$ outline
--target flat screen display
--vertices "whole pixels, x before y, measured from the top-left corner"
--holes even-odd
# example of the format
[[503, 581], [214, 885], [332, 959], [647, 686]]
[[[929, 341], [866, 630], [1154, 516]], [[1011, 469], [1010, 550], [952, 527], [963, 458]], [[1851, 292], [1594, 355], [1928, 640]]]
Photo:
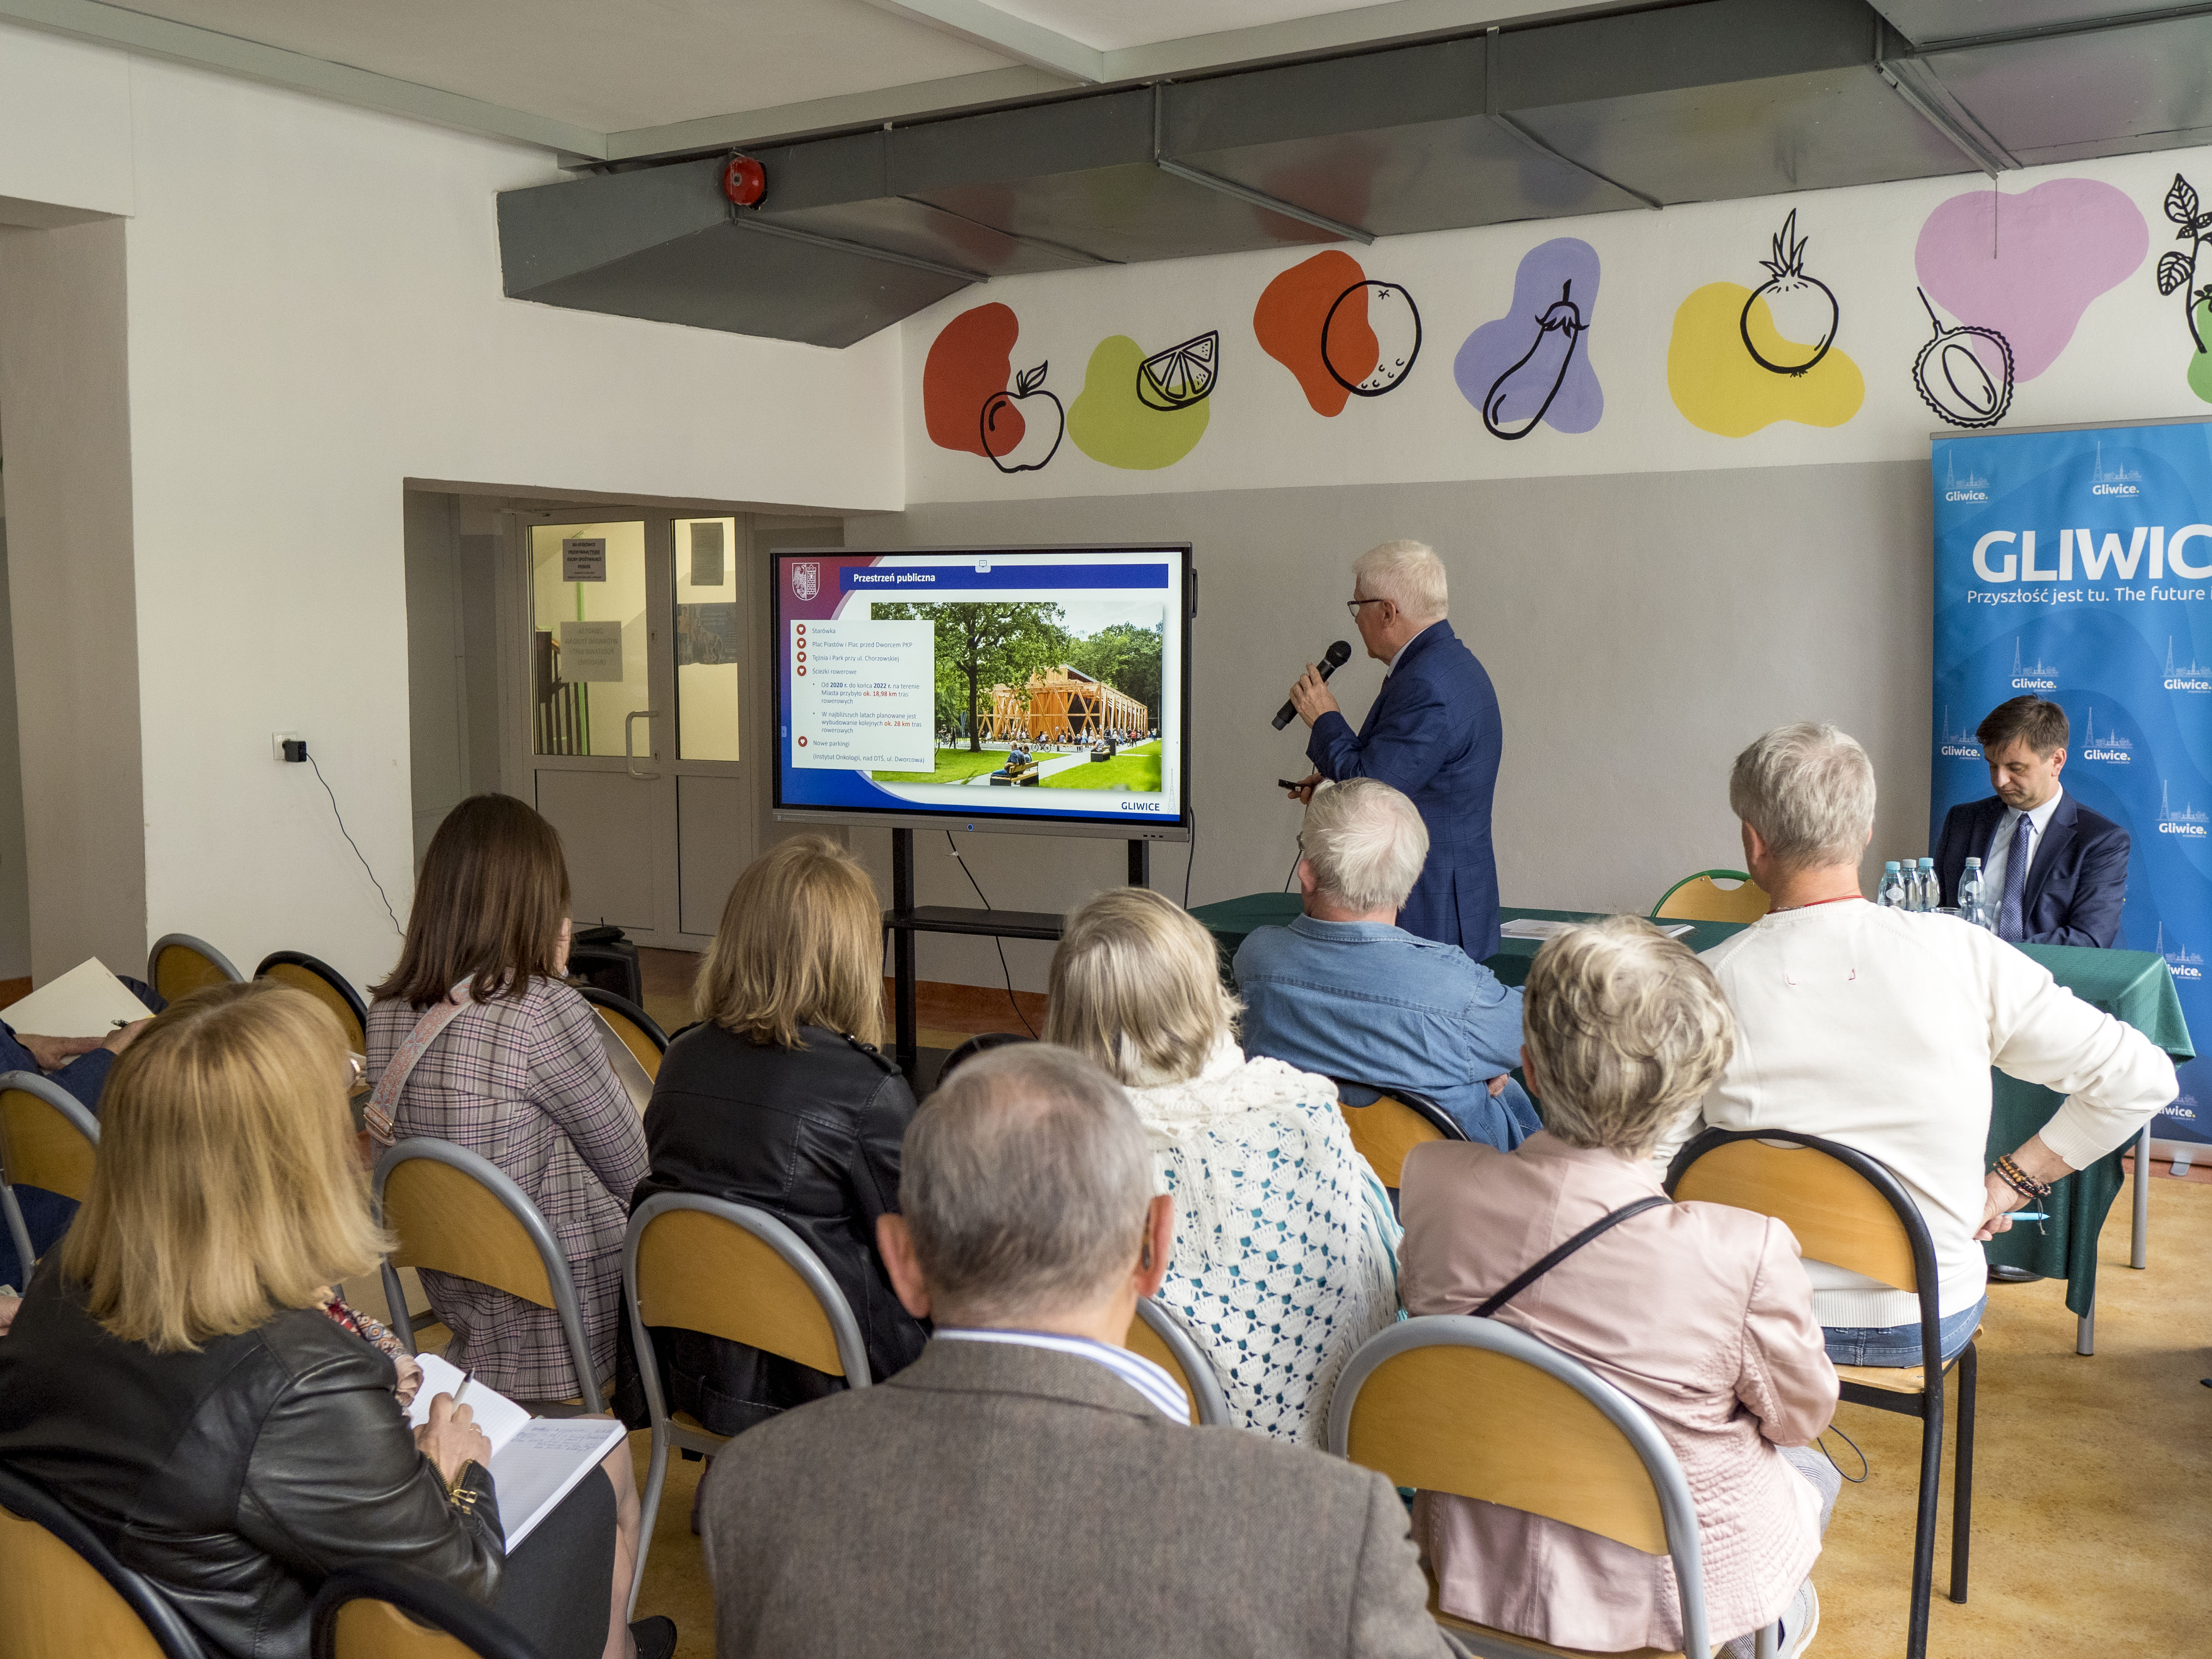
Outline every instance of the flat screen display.
[[1193, 575], [1188, 544], [1006, 549], [778, 550], [772, 556], [778, 763], [774, 805], [780, 817], [885, 822], [942, 820], [986, 828], [1182, 839], [1188, 834], [1188, 671]]

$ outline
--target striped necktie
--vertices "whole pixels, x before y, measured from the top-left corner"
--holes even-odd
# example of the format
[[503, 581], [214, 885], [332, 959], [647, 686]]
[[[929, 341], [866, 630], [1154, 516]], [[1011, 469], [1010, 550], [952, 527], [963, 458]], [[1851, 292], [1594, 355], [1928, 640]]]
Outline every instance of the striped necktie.
[[2007, 858], [2007, 866], [1997, 928], [1998, 937], [2011, 942], [2019, 943], [2024, 933], [2024, 896], [2030, 860], [2030, 841], [2033, 831], [2032, 817], [2024, 812], [2018, 817]]

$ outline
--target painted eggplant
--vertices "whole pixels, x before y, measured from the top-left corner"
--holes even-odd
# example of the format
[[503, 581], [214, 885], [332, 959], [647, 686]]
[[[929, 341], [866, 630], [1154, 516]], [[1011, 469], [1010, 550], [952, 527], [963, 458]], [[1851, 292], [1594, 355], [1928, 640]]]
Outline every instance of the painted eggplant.
[[[1485, 426], [1494, 436], [1511, 441], [1525, 436], [1540, 422], [1566, 378], [1579, 337], [1587, 330], [1579, 308], [1571, 298], [1571, 279], [1563, 283], [1561, 296], [1536, 319], [1539, 333], [1527, 352], [1495, 380], [1484, 399], [1481, 411]], [[1510, 430], [1501, 423], [1501, 415], [1510, 390], [1517, 380], [1524, 388], [1541, 388], [1542, 402], [1523, 422]]]

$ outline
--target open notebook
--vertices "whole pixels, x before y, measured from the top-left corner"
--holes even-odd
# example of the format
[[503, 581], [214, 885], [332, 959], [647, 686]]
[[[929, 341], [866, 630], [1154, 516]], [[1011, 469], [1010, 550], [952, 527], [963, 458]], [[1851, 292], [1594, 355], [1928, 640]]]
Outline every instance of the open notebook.
[[[492, 1444], [491, 1473], [507, 1549], [511, 1553], [627, 1433], [621, 1422], [599, 1418], [538, 1418], [480, 1382], [472, 1382], [462, 1403], [469, 1407]], [[416, 1357], [425, 1375], [410, 1411], [410, 1424], [426, 1424], [435, 1395], [457, 1392], [465, 1373], [441, 1357], [422, 1353]]]
[[152, 1012], [108, 969], [94, 957], [82, 963], [10, 1006], [5, 1016], [7, 1024], [16, 1031], [57, 1037], [105, 1037], [119, 1024], [149, 1018]]

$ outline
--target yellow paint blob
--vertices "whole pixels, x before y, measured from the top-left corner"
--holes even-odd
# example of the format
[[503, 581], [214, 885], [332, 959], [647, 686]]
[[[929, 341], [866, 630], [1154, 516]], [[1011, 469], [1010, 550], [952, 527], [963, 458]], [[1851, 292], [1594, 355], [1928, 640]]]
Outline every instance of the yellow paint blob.
[[[1761, 366], [1746, 349], [1742, 335], [1744, 308], [1753, 291], [1735, 283], [1717, 283], [1699, 288], [1686, 298], [1675, 313], [1668, 355], [1669, 392], [1680, 412], [1696, 427], [1720, 435], [1741, 438], [1783, 419], [1817, 427], [1836, 427], [1851, 419], [1864, 402], [1864, 380], [1856, 363], [1832, 347], [1813, 368], [1801, 374], [1777, 374]], [[1764, 299], [1753, 304], [1747, 323], [1754, 343], [1770, 361], [1784, 360], [1796, 343], [1783, 340]]]

